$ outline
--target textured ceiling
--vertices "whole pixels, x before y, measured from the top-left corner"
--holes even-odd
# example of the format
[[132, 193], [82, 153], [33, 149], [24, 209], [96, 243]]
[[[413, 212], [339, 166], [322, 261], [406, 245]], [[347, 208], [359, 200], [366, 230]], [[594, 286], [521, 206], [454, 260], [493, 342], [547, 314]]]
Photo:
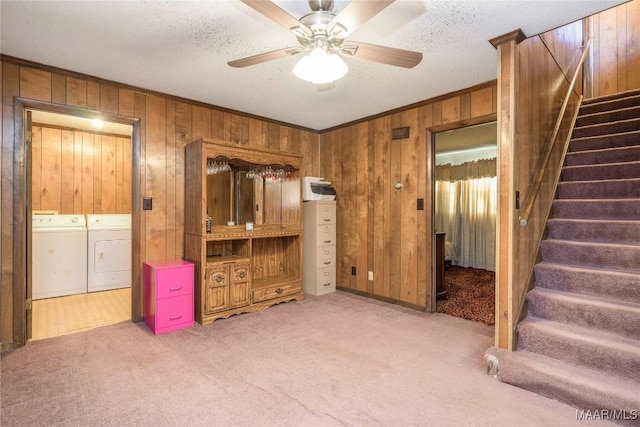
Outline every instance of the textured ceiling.
[[[299, 44], [294, 35], [239, 1], [13, 1], [1, 0], [0, 5], [0, 50], [2, 54], [74, 71], [146, 89], [194, 100], [316, 130], [322, 130], [495, 79], [497, 75], [497, 53], [488, 40], [519, 28], [529, 37], [625, 2], [620, 0], [524, 1], [441, 1], [398, 0], [355, 31], [348, 39], [363, 42], [422, 52], [425, 58], [412, 70], [351, 58], [344, 59], [351, 71], [330, 90], [319, 91], [311, 84], [298, 79], [290, 72], [299, 58], [293, 56], [241, 69], [228, 67], [227, 61]], [[277, 1], [277, 4], [297, 19], [309, 12], [307, 1]], [[349, 1], [335, 1], [334, 11], [340, 12]]]

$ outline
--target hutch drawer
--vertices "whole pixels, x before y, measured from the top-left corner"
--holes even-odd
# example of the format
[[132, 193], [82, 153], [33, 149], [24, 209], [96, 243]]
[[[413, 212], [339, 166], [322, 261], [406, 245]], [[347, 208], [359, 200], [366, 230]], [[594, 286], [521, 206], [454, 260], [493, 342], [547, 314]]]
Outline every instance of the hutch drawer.
[[254, 289], [253, 292], [253, 301], [256, 302], [268, 300], [277, 298], [289, 295], [294, 294], [301, 291], [302, 287], [300, 282], [296, 282], [292, 283], [282, 284], [262, 288]]

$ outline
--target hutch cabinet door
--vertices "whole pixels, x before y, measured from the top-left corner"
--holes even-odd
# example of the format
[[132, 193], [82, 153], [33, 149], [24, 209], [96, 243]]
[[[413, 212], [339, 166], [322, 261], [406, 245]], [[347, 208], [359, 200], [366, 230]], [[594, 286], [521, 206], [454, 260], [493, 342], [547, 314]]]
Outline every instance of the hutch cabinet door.
[[247, 263], [234, 263], [231, 267], [231, 271], [232, 283], [230, 289], [230, 305], [235, 308], [245, 306], [251, 304], [251, 293], [250, 270], [250, 263], [246, 262]]
[[227, 309], [229, 305], [228, 296], [229, 285], [228, 274], [228, 269], [225, 265], [219, 267], [209, 268], [206, 275], [207, 279], [205, 298], [205, 313], [209, 314]]

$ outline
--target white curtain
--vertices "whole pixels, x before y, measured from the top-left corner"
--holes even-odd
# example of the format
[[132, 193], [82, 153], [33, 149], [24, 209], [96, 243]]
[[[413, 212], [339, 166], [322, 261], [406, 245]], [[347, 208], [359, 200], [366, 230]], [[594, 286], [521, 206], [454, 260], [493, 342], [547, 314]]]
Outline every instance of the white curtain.
[[[445, 239], [453, 243], [457, 256], [456, 264], [465, 267], [469, 267], [495, 271], [495, 238], [497, 194], [497, 179], [495, 175], [495, 159], [493, 159], [493, 172], [481, 172], [480, 175], [494, 174], [492, 177], [477, 177], [478, 173], [471, 173], [469, 178], [465, 179], [447, 180], [440, 179], [436, 181], [436, 231], [446, 233]], [[460, 175], [442, 170], [436, 176], [455, 176]]]

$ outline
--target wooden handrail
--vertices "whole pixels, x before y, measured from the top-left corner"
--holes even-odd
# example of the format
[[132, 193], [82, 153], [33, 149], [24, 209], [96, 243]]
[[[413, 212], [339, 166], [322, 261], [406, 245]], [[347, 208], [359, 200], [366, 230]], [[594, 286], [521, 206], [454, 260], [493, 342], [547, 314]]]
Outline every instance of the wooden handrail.
[[559, 132], [565, 112], [567, 107], [574, 87], [581, 69], [591, 45], [593, 39], [589, 39], [586, 44], [572, 79], [566, 95], [564, 99], [550, 139], [542, 159], [542, 163], [536, 172], [531, 189], [528, 194], [526, 201], [519, 217], [519, 222], [520, 226], [525, 227], [528, 223], [534, 203], [538, 196], [544, 175], [555, 144], [555, 140]]

